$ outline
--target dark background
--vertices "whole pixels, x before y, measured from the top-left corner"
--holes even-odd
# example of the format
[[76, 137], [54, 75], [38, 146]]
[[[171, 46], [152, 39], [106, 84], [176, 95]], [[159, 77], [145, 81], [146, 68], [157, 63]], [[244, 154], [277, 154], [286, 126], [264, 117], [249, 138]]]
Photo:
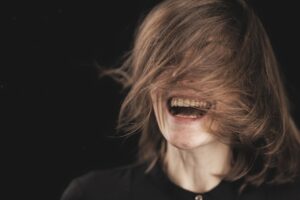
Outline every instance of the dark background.
[[[5, 192], [13, 199], [18, 196], [27, 199], [58, 199], [70, 180], [75, 177], [94, 169], [110, 168], [131, 163], [135, 157], [137, 136], [127, 139], [112, 139], [107, 136], [114, 134], [118, 110], [126, 92], [121, 92], [121, 87], [109, 78], [98, 79], [96, 63], [103, 66], [118, 66], [121, 56], [130, 49], [136, 24], [159, 0], [133, 0], [129, 1], [119, 0], [106, 0], [91, 4], [86, 2], [58, 3], [44, 1], [39, 3], [21, 3], [12, 1], [10, 5], [4, 6], [4, 22], [1, 27], [2, 37], [2, 56], [0, 68], [0, 86], [1, 138], [1, 160], [2, 171], [1, 180], [5, 185]], [[293, 114], [299, 126], [300, 97], [298, 93], [300, 80], [298, 75], [299, 57], [299, 13], [295, 1], [258, 1], [251, 1], [266, 28], [286, 78], [286, 85], [291, 99], [294, 105]]]

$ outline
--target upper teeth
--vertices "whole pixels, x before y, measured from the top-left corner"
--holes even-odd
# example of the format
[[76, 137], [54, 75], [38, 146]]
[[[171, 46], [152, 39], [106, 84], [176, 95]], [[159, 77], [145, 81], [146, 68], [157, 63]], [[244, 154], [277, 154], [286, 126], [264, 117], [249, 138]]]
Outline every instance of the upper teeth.
[[176, 97], [172, 98], [171, 102], [171, 106], [174, 107], [178, 106], [183, 107], [196, 107], [209, 109], [211, 105], [209, 102], [205, 101], [195, 100], [180, 98], [174, 98]]

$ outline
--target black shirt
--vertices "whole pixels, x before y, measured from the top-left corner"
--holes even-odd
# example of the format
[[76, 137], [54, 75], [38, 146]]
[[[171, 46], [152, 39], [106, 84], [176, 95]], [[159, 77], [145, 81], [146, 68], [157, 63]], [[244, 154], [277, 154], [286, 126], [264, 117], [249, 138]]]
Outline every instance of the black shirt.
[[113, 169], [93, 171], [73, 180], [67, 188], [62, 196], [61, 200], [238, 200], [300, 200], [300, 181], [296, 181], [295, 183], [278, 186], [262, 186], [258, 188], [249, 188], [240, 196], [238, 196], [238, 189], [240, 185], [240, 181], [231, 182], [222, 180], [216, 187], [209, 191], [201, 194], [195, 193], [184, 189], [170, 181], [162, 169], [160, 164], [158, 162], [149, 173], [145, 173], [146, 168], [146, 164], [130, 165]]

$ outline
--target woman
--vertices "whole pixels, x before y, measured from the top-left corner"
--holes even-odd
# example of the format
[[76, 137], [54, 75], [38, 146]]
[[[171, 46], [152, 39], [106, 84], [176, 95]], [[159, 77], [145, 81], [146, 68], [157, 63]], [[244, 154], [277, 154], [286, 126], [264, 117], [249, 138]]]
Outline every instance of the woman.
[[206, 200], [243, 199], [300, 199], [299, 165], [300, 135], [291, 116], [286, 95], [276, 59], [268, 37], [260, 21], [251, 8], [242, 0], [167, 0], [156, 6], [148, 15], [138, 29], [133, 50], [120, 69], [103, 71], [102, 75], [110, 75], [122, 83], [125, 88], [131, 88], [123, 103], [120, 111], [118, 128], [125, 131], [129, 134], [139, 132], [141, 135], [139, 145], [139, 161], [135, 164], [111, 170], [96, 171], [75, 179], [64, 193], [62, 200], [127, 199], [202, 199]]

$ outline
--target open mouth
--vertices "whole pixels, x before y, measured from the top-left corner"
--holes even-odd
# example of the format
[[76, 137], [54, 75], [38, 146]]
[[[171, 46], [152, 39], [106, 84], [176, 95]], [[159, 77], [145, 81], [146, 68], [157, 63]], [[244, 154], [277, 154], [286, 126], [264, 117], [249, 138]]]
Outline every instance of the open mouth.
[[199, 118], [204, 116], [212, 106], [212, 104], [211, 103], [207, 101], [191, 99], [187, 98], [177, 97], [172, 97], [167, 100], [167, 107], [169, 111], [173, 116], [189, 118]]

